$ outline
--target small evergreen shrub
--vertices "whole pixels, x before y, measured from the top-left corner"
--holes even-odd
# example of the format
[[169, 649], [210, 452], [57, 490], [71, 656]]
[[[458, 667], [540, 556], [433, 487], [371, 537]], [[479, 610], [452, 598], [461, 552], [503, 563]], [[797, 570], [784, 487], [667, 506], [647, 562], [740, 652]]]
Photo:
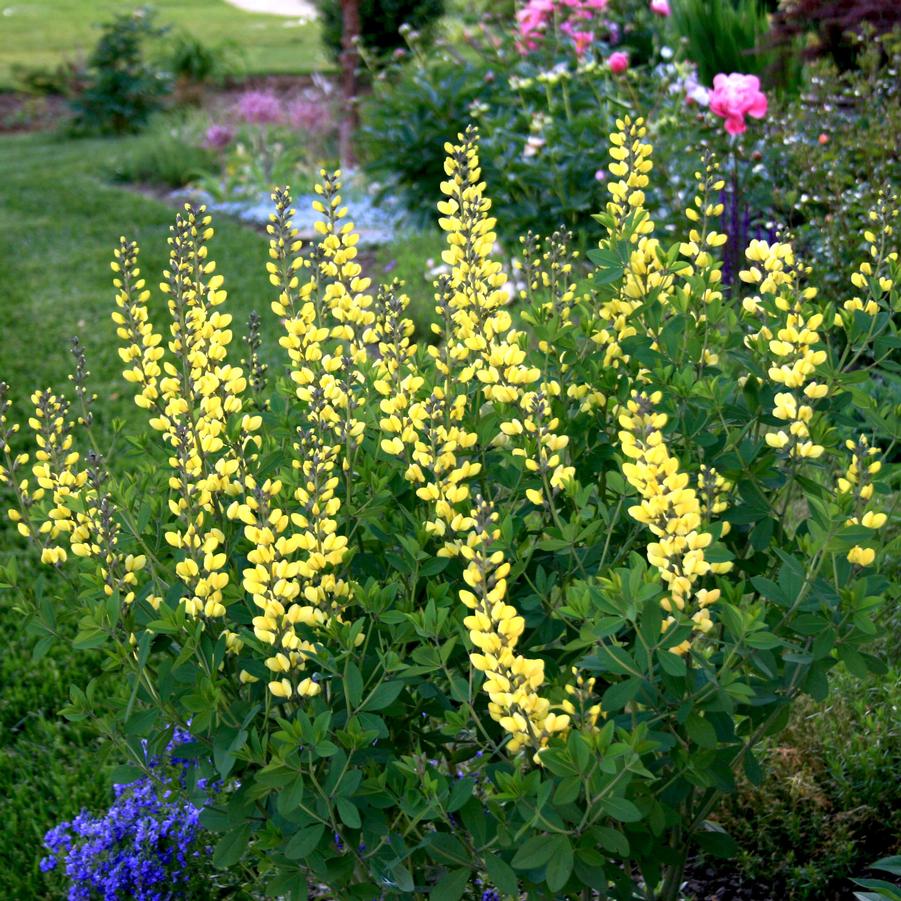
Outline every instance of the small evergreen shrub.
[[97, 133], [122, 133], [139, 131], [162, 105], [163, 99], [171, 89], [171, 77], [147, 59], [145, 44], [146, 40], [158, 37], [166, 31], [155, 24], [153, 12], [145, 7], [130, 13], [117, 15], [102, 27], [101, 37], [88, 60], [82, 90], [70, 103], [74, 114], [73, 127], [79, 131]]

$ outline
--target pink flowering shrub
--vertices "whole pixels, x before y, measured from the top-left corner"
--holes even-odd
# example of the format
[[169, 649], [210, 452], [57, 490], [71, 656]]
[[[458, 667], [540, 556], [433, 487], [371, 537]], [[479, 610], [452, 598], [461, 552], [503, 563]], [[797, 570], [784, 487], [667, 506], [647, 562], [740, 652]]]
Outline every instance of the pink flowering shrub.
[[671, 11], [668, 0], [651, 0], [649, 7], [652, 12], [662, 17], [668, 17], [671, 15]]
[[709, 96], [709, 105], [712, 112], [725, 120], [725, 129], [731, 136], [746, 132], [745, 116], [749, 115], [759, 119], [766, 115], [768, 104], [767, 97], [760, 89], [760, 82], [758, 76], [733, 73], [728, 75], [721, 73], [715, 76], [713, 88]]
[[516, 13], [519, 39], [518, 46], [521, 53], [526, 53], [537, 49], [548, 34], [554, 33], [556, 27], [571, 40], [577, 56], [582, 57], [595, 40], [594, 26], [597, 14], [607, 8], [609, 0], [528, 0], [525, 6]]

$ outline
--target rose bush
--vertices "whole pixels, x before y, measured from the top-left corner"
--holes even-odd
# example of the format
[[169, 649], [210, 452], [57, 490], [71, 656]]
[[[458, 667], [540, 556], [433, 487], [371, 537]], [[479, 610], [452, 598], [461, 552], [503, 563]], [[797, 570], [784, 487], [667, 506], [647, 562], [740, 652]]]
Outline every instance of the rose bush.
[[[883, 197], [862, 226], [870, 251], [852, 276], [856, 302], [837, 309], [817, 298], [809, 268], [786, 243], [755, 241], [747, 248], [740, 303], [723, 296], [718, 258], [721, 175], [709, 157], [699, 169], [682, 241], [662, 244], [646, 204], [653, 160], [643, 121], [624, 118], [611, 137], [608, 194], [590, 278], [577, 283], [565, 234], [523, 238], [521, 297], [510, 305], [473, 129], [448, 146], [439, 207], [450, 273], [436, 280], [437, 344], [414, 347], [401, 285], [372, 286], [361, 270], [337, 175], [323, 177], [318, 242], [301, 247], [286, 190], [275, 191], [268, 270], [285, 359], [269, 381], [254, 338], [240, 366], [230, 355], [233, 332], [222, 279], [208, 251], [213, 228], [204, 210], [187, 208], [177, 216], [161, 288], [170, 323], [164, 339], [135, 243], [123, 237], [115, 257], [115, 319], [126, 380], [149, 419], [150, 434], [129, 435], [125, 476], [113, 479], [91, 441], [91, 402], [83, 365], [75, 372], [73, 401], [47, 390], [35, 392], [31, 452], [0, 406], [4, 481], [15, 497], [10, 517], [48, 565], [70, 574], [23, 612], [45, 652], [77, 612], [76, 647], [104, 649], [105, 675], [72, 696], [67, 715], [117, 722], [138, 766], [190, 722], [192, 774], [224, 783], [199, 820], [219, 836], [212, 861], [253, 873], [257, 890], [300, 899], [321, 884], [336, 898], [459, 899], [489, 884], [497, 897], [561, 898], [597, 890], [619, 898], [676, 898], [691, 848], [727, 854], [732, 842], [708, 817], [740, 772], [759, 783], [758, 742], [781, 729], [798, 694], [826, 697], [832, 668], [878, 672], [882, 663], [866, 651], [897, 547], [884, 546], [897, 468], [882, 459], [898, 423], [868, 390], [880, 347], [897, 346], [897, 204]], [[130, 691], [118, 710], [103, 685], [124, 680]]]

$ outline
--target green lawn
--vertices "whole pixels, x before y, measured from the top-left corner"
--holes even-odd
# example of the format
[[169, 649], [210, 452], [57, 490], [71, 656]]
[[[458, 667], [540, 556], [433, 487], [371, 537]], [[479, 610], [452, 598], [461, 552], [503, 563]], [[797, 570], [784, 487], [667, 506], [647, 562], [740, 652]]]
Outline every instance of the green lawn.
[[[184, 29], [207, 44], [233, 43], [250, 74], [305, 73], [323, 67], [325, 60], [320, 50], [318, 24], [297, 25], [295, 20], [278, 16], [249, 13], [231, 6], [223, 0], [155, 0], [150, 4], [158, 13], [158, 22]], [[17, 65], [28, 68], [53, 67], [64, 60], [85, 57], [96, 41], [98, 32], [96, 25], [107, 20], [116, 12], [127, 12], [141, 5], [141, 1], [105, 0], [9, 0], [0, 9], [0, 86], [11, 86], [13, 67]]]

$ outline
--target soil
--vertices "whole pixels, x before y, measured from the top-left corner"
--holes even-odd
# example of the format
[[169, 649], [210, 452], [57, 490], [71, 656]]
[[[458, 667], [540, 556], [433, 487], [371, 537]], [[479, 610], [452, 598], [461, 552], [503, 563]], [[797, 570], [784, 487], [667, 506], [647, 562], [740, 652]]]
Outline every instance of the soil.
[[11, 133], [53, 129], [68, 117], [68, 107], [65, 98], [58, 96], [37, 96], [19, 92], [0, 92], [0, 133]]

